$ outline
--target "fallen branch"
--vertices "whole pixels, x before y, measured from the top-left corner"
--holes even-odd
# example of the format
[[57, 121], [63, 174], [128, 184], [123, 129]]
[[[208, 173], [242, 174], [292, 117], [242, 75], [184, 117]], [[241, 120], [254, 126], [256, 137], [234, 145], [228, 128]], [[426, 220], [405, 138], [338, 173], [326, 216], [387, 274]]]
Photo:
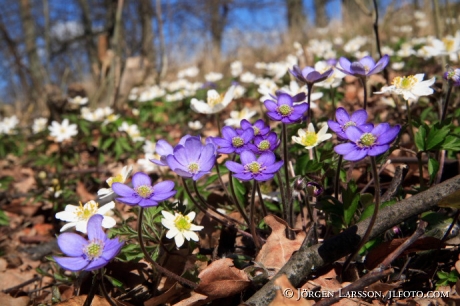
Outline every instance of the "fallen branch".
[[[273, 282], [284, 273], [286, 275], [293, 286], [297, 286], [314, 270], [334, 262], [352, 252], [362, 238], [370, 220], [369, 218], [349, 228], [343, 232], [319, 244], [309, 247], [305, 242], [299, 249], [276, 275], [246, 302], [247, 305], [268, 305], [274, 298], [276, 291], [276, 287]], [[375, 238], [394, 226], [399, 224], [410, 217], [434, 208], [441, 199], [460, 189], [460, 174], [453, 178], [437, 185], [423, 192], [385, 208], [380, 211], [370, 236], [370, 239]]]

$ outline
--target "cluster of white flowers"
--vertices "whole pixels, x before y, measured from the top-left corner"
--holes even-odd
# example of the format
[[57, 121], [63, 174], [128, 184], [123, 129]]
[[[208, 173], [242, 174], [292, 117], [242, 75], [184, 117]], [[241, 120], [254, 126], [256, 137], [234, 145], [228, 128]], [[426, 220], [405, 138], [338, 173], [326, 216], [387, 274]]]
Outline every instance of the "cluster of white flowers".
[[19, 123], [18, 118], [14, 115], [12, 116], [3, 118], [0, 122], [0, 134], [5, 134], [9, 135], [16, 134], [16, 127], [17, 127]]
[[58, 142], [62, 142], [66, 140], [72, 139], [72, 137], [78, 134], [77, 124], [70, 124], [68, 119], [64, 119], [61, 124], [56, 121], [51, 122], [51, 126], [47, 127], [50, 132], [50, 136], [54, 137], [55, 141]]
[[138, 159], [137, 162], [137, 166], [138, 164], [140, 170], [144, 172], [149, 173], [156, 171], [158, 169], [158, 165], [157, 165], [149, 160], [155, 159], [159, 161], [160, 157], [159, 155], [155, 153], [156, 147], [155, 143], [149, 140], [146, 140], [144, 146], [143, 145], [144, 158]]
[[79, 106], [86, 105], [88, 102], [88, 98], [86, 97], [77, 96], [73, 98], [70, 98], [70, 97], [66, 100], [72, 105]]
[[48, 121], [48, 119], [43, 117], [39, 117], [41, 118], [36, 118], [33, 123], [32, 128], [33, 133], [36, 134], [45, 130], [46, 130]]
[[217, 113], [221, 111], [229, 105], [233, 100], [234, 96], [235, 86], [231, 86], [225, 94], [226, 95], [220, 95], [215, 89], [208, 90], [207, 95], [207, 102], [193, 98], [191, 101], [191, 106], [192, 110], [198, 113], [207, 114], [212, 114]]
[[87, 107], [83, 107], [81, 110], [81, 114], [82, 118], [88, 121], [93, 122], [97, 122], [101, 121], [105, 124], [116, 121], [120, 116], [114, 114], [114, 110], [110, 107], [102, 107], [95, 109], [97, 110], [92, 111]]
[[121, 132], [125, 132], [130, 136], [132, 140], [136, 142], [145, 140], [145, 137], [142, 137], [139, 130], [138, 126], [135, 124], [130, 124], [126, 122], [122, 122], [121, 126], [117, 129]]

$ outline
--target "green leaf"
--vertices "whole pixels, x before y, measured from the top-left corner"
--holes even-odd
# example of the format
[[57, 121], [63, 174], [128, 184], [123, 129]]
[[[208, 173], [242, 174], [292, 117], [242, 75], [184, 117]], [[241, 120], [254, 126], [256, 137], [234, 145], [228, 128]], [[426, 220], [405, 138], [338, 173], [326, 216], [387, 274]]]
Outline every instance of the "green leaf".
[[425, 141], [426, 137], [426, 130], [425, 125], [421, 125], [418, 130], [414, 137], [415, 139], [415, 143], [419, 151], [426, 151], [425, 149], [426, 145]]
[[348, 226], [353, 218], [357, 209], [359, 203], [360, 195], [358, 191], [357, 190], [357, 186], [356, 182], [352, 181], [350, 181], [347, 186], [347, 188], [343, 193], [342, 195], [343, 201], [344, 217], [345, 225]]
[[428, 172], [430, 176], [431, 181], [433, 181], [435, 178], [437, 174], [437, 172], [439, 168], [439, 162], [432, 158], [429, 158], [428, 163]]
[[9, 225], [9, 219], [8, 217], [3, 210], [0, 210], [0, 226], [5, 226]]
[[239, 180], [232, 177], [232, 179], [235, 191], [236, 196], [239, 203], [244, 206], [245, 202], [246, 189], [245, 187]]
[[428, 151], [432, 149], [437, 149], [437, 146], [443, 143], [446, 137], [450, 132], [450, 128], [448, 126], [443, 126], [441, 129], [437, 129], [434, 127], [429, 131], [427, 136], [426, 143], [426, 150]]
[[[366, 218], [371, 217], [374, 211], [375, 205], [372, 205], [365, 208], [361, 216], [359, 221], [365, 220]], [[396, 203], [396, 201], [394, 200], [389, 200], [391, 201], [387, 201], [381, 204], [380, 209], [381, 209], [387, 206], [390, 206]]]
[[115, 139], [116, 138], [109, 138], [105, 140], [104, 140], [101, 146], [101, 150], [106, 150], [114, 143]]
[[460, 151], [460, 137], [458, 136], [448, 135], [445, 139], [441, 147], [441, 148], [445, 150]]
[[107, 275], [104, 275], [105, 278], [114, 286], [118, 288], [122, 288], [124, 284], [120, 281], [115, 278], [112, 277]]

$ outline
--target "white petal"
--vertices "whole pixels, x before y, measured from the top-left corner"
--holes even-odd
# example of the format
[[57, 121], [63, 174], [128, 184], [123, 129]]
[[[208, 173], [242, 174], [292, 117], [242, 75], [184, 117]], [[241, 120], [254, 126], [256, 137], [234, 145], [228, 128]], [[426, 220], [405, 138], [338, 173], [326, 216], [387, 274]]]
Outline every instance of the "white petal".
[[164, 210], [162, 211], [161, 212], [165, 219], [172, 221], [175, 219], [175, 216], [170, 213], [167, 211]]
[[174, 222], [170, 220], [164, 219], [165, 218], [161, 219], [161, 221], [162, 225], [168, 229], [176, 228]]
[[111, 210], [115, 208], [115, 203], [112, 201], [98, 208], [97, 213], [103, 215], [113, 215], [113, 212]]
[[203, 226], [199, 226], [192, 224], [191, 223], [191, 227], [190, 230], [193, 231], [199, 231], [203, 229], [205, 227]]
[[115, 226], [116, 224], [116, 220], [113, 218], [108, 216], [104, 216], [102, 223], [102, 227], [107, 228], [111, 228]]
[[315, 129], [312, 123], [310, 122], [308, 126], [308, 132], [313, 132], [314, 134], [315, 130]]
[[188, 212], [187, 217], [191, 220], [189, 221], [193, 221], [196, 215], [197, 214], [193, 211], [189, 213]]
[[174, 237], [175, 241], [177, 247], [181, 247], [184, 243], [184, 238], [182, 234], [179, 234]]
[[87, 220], [85, 220], [77, 222], [76, 226], [76, 230], [78, 231], [86, 234], [87, 232]]
[[183, 232], [184, 237], [185, 237], [189, 242], [191, 238], [193, 240], [195, 241], [199, 241], [199, 238], [195, 232], [191, 231], [187, 231]]
[[56, 213], [55, 217], [60, 220], [68, 222], [77, 221], [78, 221], [78, 219], [76, 215], [72, 212], [67, 211], [64, 211]]
[[170, 239], [180, 234], [177, 228], [171, 228], [168, 232], [167, 231], [166, 238]]
[[62, 232], [68, 229], [76, 226], [77, 222], [70, 222], [72, 223], [68, 223], [63, 226], [60, 230], [60, 232]]

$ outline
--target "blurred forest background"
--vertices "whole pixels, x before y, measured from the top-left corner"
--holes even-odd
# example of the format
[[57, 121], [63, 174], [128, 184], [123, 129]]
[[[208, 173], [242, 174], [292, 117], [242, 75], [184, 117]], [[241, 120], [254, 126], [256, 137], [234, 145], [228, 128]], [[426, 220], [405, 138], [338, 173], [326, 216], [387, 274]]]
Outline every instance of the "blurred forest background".
[[[157, 83], [166, 78], [174, 78], [179, 69], [195, 64], [203, 72], [217, 71], [224, 72], [230, 62], [239, 59], [248, 67], [252, 67], [256, 61], [276, 60], [292, 51], [292, 42], [298, 41], [304, 44], [311, 38], [332, 39], [340, 35], [345, 41], [357, 35], [373, 35], [374, 4], [371, 0], [130, 0], [1, 0], [2, 8], [0, 15], [0, 115], [20, 114], [26, 117], [45, 112], [59, 111], [60, 104], [67, 96], [88, 95], [92, 104], [109, 104], [114, 107], [126, 100], [130, 87], [143, 83]], [[458, 0], [381, 0], [376, 2], [379, 7], [381, 39], [386, 41], [392, 35], [391, 27], [410, 23], [415, 10], [425, 11], [430, 24], [425, 33], [408, 33], [409, 37], [416, 35], [437, 35], [455, 34], [458, 27]], [[432, 21], [437, 17], [441, 20], [437, 23]]]

